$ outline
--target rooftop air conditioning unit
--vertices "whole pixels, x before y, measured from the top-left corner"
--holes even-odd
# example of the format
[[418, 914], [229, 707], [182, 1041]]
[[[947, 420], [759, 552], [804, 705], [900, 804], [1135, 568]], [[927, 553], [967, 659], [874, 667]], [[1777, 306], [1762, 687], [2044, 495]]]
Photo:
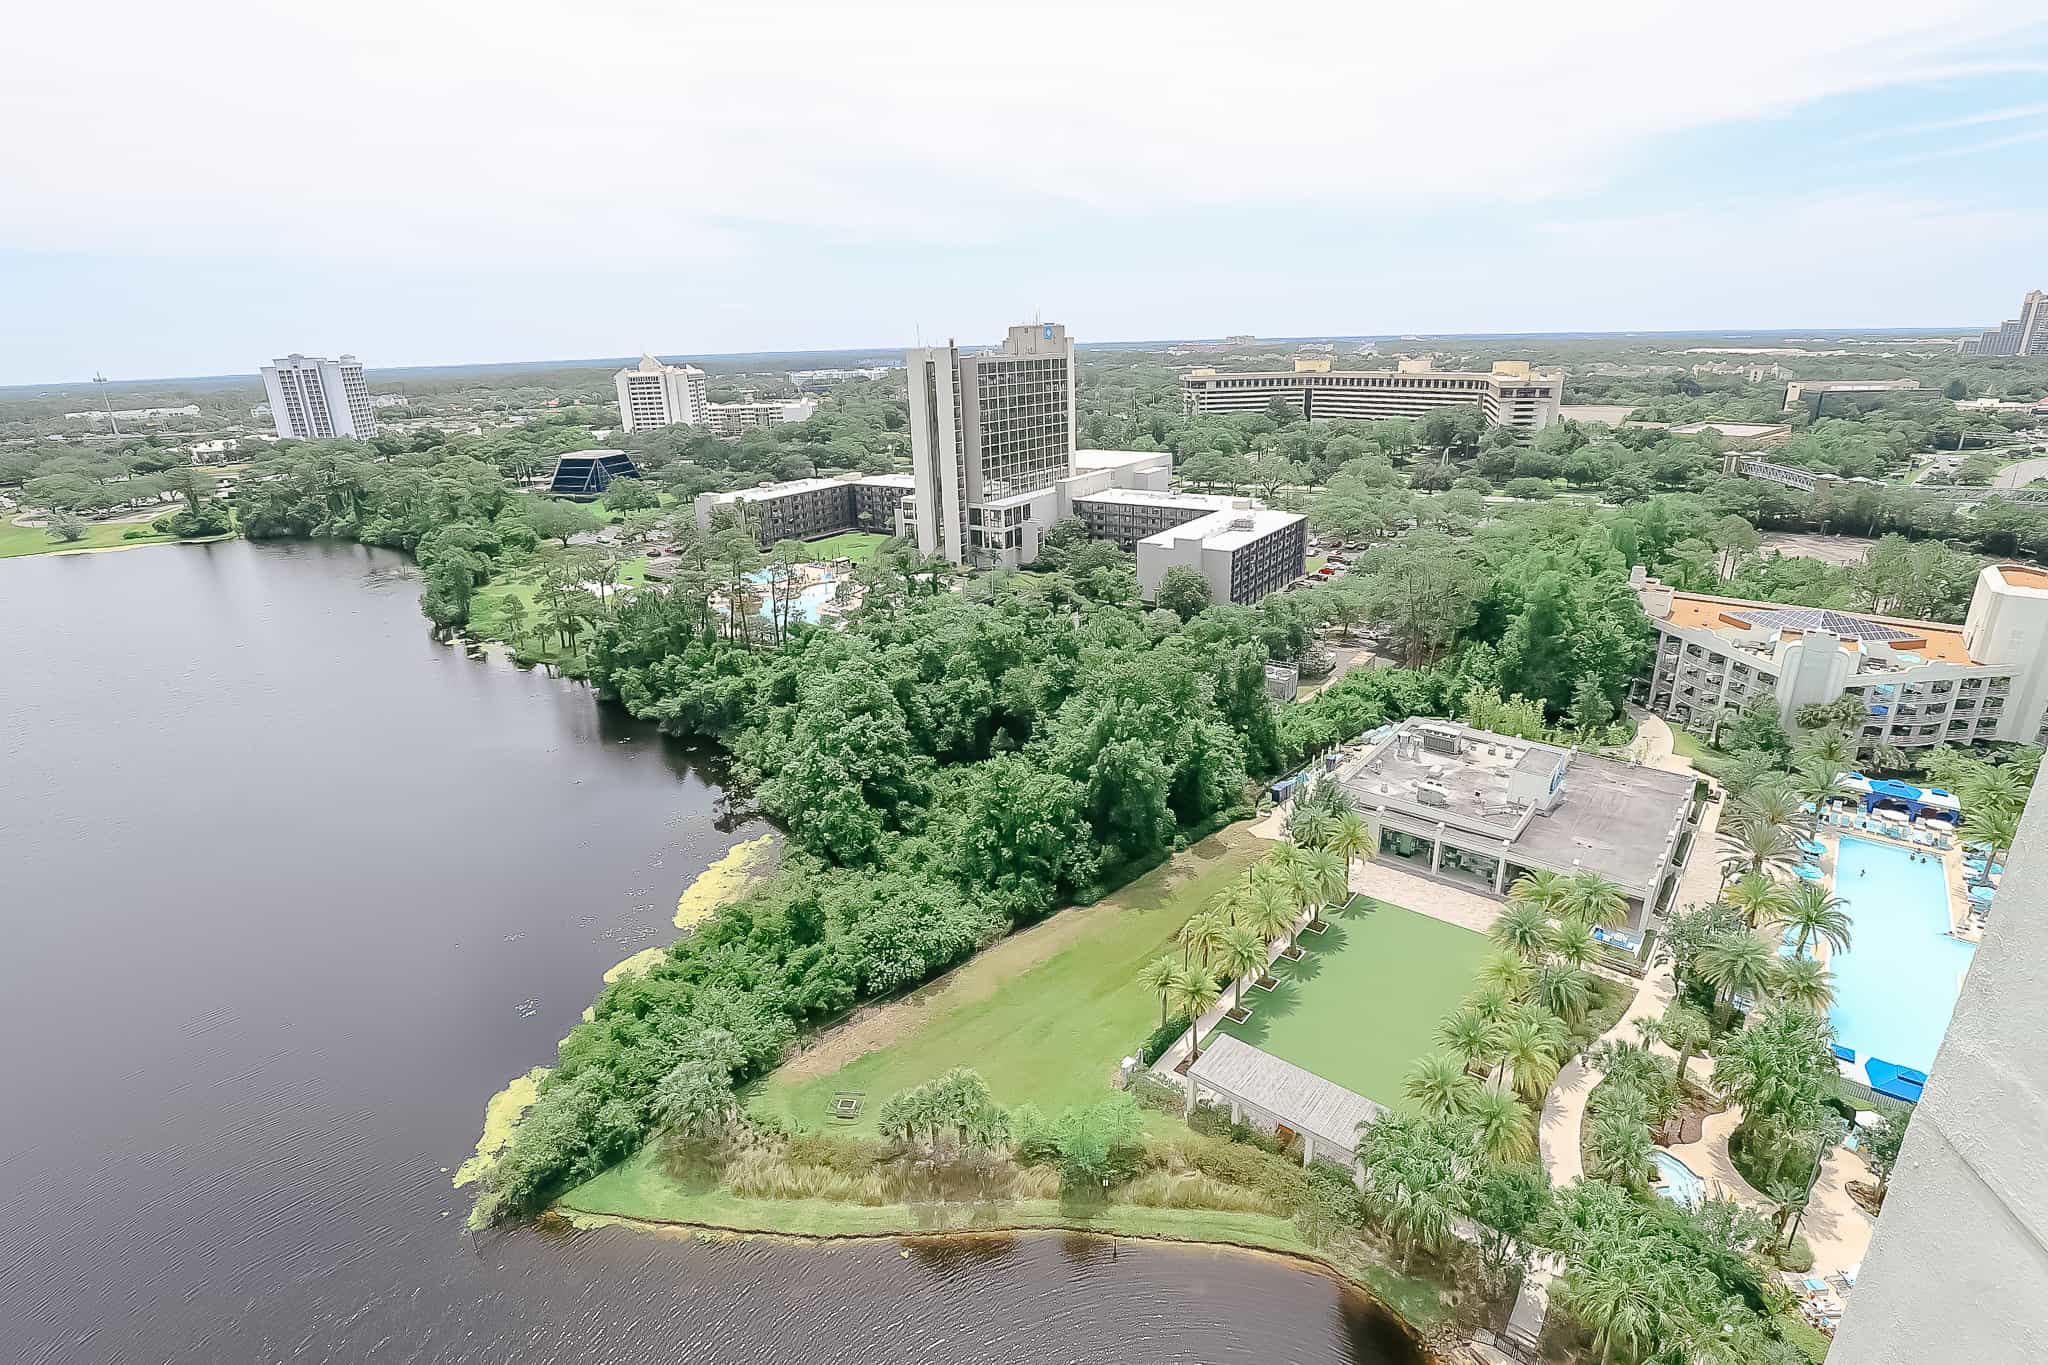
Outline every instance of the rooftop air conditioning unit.
[[1424, 781], [1416, 784], [1415, 792], [1417, 800], [1422, 804], [1437, 807], [1448, 807], [1451, 802], [1451, 792], [1443, 784], [1433, 781]]

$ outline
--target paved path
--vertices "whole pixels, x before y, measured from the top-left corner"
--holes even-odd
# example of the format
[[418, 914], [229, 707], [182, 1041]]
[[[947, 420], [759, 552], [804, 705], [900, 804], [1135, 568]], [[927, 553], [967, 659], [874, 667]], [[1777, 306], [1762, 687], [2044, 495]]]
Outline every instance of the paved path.
[[1418, 875], [1384, 862], [1353, 863], [1350, 881], [1351, 890], [1484, 934], [1501, 914], [1503, 903], [1427, 876]]
[[2018, 461], [2001, 471], [1993, 478], [1991, 487], [1997, 489], [2016, 489], [2022, 487], [2036, 479], [2048, 478], [2048, 458], [2036, 458]]

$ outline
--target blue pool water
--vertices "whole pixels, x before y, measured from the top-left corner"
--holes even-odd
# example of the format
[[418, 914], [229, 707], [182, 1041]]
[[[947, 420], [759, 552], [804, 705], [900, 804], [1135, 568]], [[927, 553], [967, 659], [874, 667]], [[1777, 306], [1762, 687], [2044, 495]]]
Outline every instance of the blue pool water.
[[1660, 1182], [1656, 1188], [1660, 1195], [1686, 1208], [1695, 1208], [1700, 1204], [1704, 1191], [1704, 1180], [1681, 1160], [1664, 1149], [1653, 1150], [1653, 1159], [1659, 1172]]
[[[818, 623], [821, 608], [833, 600], [836, 590], [836, 580], [828, 579], [801, 589], [789, 603], [790, 619], [799, 619], [812, 624]], [[770, 577], [766, 569], [749, 575], [750, 579], [763, 586], [764, 601], [757, 614], [764, 620], [774, 620], [774, 605], [767, 597], [766, 587]]]
[[1975, 946], [1949, 937], [1948, 887], [1941, 862], [1914, 863], [1905, 849], [1843, 836], [1837, 860], [1834, 893], [1847, 902], [1851, 923], [1851, 949], [1829, 957], [1836, 995], [1830, 1013], [1838, 1042], [1866, 1059], [1872, 1056], [1922, 1071], [1930, 1071], [1960, 991], [1961, 979], [1974, 957]]

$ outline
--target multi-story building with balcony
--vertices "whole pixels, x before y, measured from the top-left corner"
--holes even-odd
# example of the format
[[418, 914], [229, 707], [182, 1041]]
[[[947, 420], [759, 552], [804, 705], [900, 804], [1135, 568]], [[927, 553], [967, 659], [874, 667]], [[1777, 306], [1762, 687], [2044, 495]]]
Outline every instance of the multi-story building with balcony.
[[1559, 420], [1563, 383], [1562, 371], [1537, 371], [1524, 362], [1496, 362], [1489, 372], [1435, 371], [1428, 360], [1401, 361], [1397, 370], [1337, 370], [1328, 360], [1298, 359], [1292, 372], [1232, 372], [1200, 367], [1181, 377], [1183, 404], [1186, 413], [1264, 412], [1276, 398], [1308, 420], [1343, 419], [1370, 420], [1398, 417], [1421, 418], [1444, 406], [1465, 405], [1479, 407], [1489, 423], [1524, 430], [1538, 430]]
[[713, 435], [735, 436], [767, 426], [801, 422], [815, 414], [818, 404], [816, 399], [752, 401], [707, 404], [705, 412], [705, 421]]
[[672, 425], [705, 425], [708, 419], [705, 372], [695, 367], [665, 364], [652, 355], [643, 355], [638, 364], [615, 372], [614, 379], [622, 426], [629, 433]]
[[716, 510], [722, 507], [741, 506], [763, 549], [782, 539], [809, 540], [849, 531], [901, 534], [898, 512], [913, 488], [910, 475], [890, 474], [872, 476], [807, 478], [721, 493], [699, 494], [694, 503], [695, 519], [701, 531], [710, 531]]
[[1759, 602], [1675, 591], [1635, 569], [1631, 581], [1659, 639], [1649, 673], [1635, 685], [1635, 698], [1653, 712], [1709, 737], [1720, 720], [1762, 699], [1790, 726], [1799, 708], [1852, 696], [1865, 703], [1860, 742], [1911, 749], [1979, 740], [2048, 743], [2048, 571], [2006, 563], [1983, 569], [1963, 625]]

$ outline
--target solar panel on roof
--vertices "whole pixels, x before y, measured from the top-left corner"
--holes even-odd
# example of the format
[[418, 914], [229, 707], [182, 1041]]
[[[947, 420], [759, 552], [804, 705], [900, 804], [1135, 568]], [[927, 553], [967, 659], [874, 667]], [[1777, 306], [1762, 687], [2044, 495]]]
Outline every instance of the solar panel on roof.
[[1919, 638], [1914, 632], [1834, 610], [1804, 607], [1735, 611], [1728, 614], [1754, 627], [1824, 631], [1849, 639], [1880, 642]]

